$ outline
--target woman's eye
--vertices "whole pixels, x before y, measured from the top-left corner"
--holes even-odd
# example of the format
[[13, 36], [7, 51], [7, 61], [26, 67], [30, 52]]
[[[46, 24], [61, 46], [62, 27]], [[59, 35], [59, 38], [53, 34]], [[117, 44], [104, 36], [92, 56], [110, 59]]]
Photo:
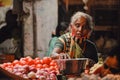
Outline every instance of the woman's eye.
[[78, 28], [80, 25], [81, 24], [76, 24], [74, 25]]

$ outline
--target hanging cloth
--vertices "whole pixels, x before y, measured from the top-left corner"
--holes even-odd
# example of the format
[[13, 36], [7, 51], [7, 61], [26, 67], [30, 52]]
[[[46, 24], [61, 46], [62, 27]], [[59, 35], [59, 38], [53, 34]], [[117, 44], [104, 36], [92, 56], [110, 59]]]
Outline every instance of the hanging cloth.
[[85, 57], [83, 55], [83, 51], [79, 45], [80, 44], [76, 43], [71, 37], [71, 41], [69, 54], [71, 58], [80, 58]]

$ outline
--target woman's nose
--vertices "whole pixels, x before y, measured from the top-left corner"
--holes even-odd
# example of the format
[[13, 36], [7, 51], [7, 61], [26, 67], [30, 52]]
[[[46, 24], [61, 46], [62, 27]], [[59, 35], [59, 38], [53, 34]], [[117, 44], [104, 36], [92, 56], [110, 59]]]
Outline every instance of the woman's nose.
[[79, 26], [78, 29], [78, 31], [82, 31], [82, 26]]

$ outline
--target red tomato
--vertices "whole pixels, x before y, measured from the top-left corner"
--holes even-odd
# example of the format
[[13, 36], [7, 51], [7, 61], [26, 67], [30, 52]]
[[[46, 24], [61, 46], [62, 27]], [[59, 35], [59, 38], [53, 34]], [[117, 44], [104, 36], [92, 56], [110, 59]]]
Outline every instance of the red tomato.
[[43, 68], [42, 64], [38, 64], [37, 63], [36, 68], [42, 69]]
[[53, 60], [50, 64], [50, 66], [56, 66], [57, 65], [55, 61], [54, 63]]
[[57, 70], [58, 69], [53, 66], [50, 66], [50, 70], [53, 71], [53, 70]]
[[28, 65], [33, 65], [35, 63], [34, 60], [29, 60], [28, 63]]
[[12, 63], [14, 64], [12, 65], [19, 64], [19, 61], [18, 60], [14, 60]]
[[27, 62], [23, 60], [22, 61], [21, 59], [20, 64], [23, 65], [27, 64]]
[[39, 60], [34, 60], [34, 62], [37, 66], [37, 64], [41, 64], [41, 61]]
[[52, 60], [52, 58], [48, 57], [43, 57], [43, 60], [44, 64], [48, 64], [49, 65]]
[[43, 68], [49, 68], [49, 65], [45, 64], [43, 64]]
[[26, 61], [26, 58], [20, 58], [20, 61]]
[[5, 68], [9, 66], [8, 63], [4, 63], [0, 66], [5, 69]]
[[40, 60], [41, 64], [44, 64], [43, 60]]
[[33, 60], [41, 60], [39, 59], [41, 58], [37, 57]]
[[29, 56], [25, 57], [26, 62], [27, 61], [29, 61], [34, 60]]

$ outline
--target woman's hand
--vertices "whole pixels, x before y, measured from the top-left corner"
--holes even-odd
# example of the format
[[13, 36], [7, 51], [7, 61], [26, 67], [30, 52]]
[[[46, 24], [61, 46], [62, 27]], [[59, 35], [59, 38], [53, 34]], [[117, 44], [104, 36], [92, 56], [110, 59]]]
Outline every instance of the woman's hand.
[[52, 59], [70, 59], [70, 57], [68, 53], [63, 53], [57, 54], [59, 53], [53, 53], [51, 56]]
[[68, 53], [60, 53], [59, 55], [59, 59], [70, 59], [70, 57]]
[[59, 54], [57, 53], [53, 53], [50, 55], [52, 59], [59, 59]]

